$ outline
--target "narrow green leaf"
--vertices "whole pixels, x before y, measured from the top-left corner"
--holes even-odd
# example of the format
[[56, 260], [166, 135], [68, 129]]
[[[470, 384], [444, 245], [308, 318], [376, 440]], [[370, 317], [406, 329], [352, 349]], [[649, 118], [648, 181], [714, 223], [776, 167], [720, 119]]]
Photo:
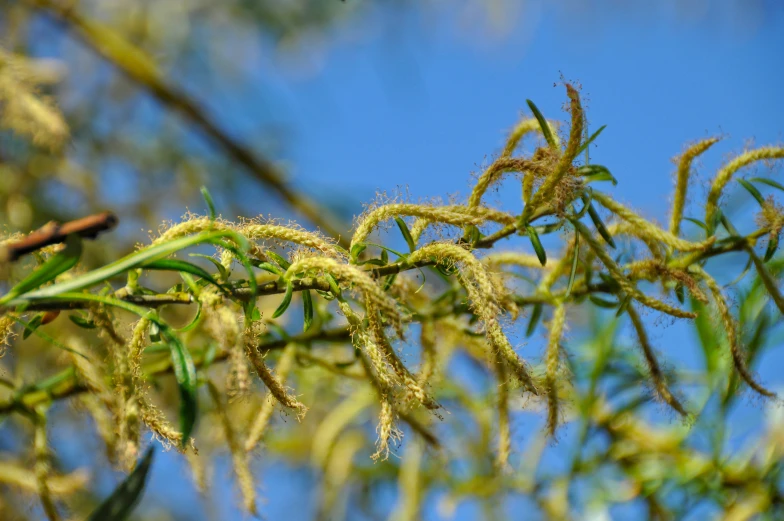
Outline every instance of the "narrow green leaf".
[[757, 188], [747, 181], [743, 179], [736, 180], [749, 192], [760, 205], [764, 205], [765, 201], [764, 198]]
[[342, 298], [342, 292], [339, 285], [337, 281], [331, 273], [326, 273], [325, 278], [330, 286], [330, 288], [336, 299], [337, 298]]
[[80, 315], [76, 315], [71, 314], [68, 317], [73, 323], [82, 328], [87, 329], [94, 329], [98, 326], [94, 322], [87, 319]]
[[557, 146], [551, 132], [548, 124], [541, 112], [531, 99], [527, 99], [526, 101], [528, 105], [538, 122], [543, 136], [551, 149], [556, 150]]
[[707, 232], [709, 231], [707, 225], [701, 221], [697, 219], [688, 217], [684, 217], [683, 219], [693, 223], [694, 224], [695, 224]]
[[396, 278], [398, 274], [394, 273], [386, 277], [383, 288], [384, 291], [387, 291], [392, 285], [396, 279]]
[[399, 217], [395, 217], [395, 221], [403, 236], [409, 248], [410, 252], [414, 252], [416, 249], [416, 244], [413, 238], [407, 225], [403, 219]]
[[216, 286], [220, 287], [220, 283], [213, 278], [206, 270], [192, 263], [186, 261], [175, 259], [160, 259], [143, 264], [142, 268], [150, 270], [158, 270], [184, 272], [201, 278], [208, 281]]
[[254, 308], [251, 314], [251, 320], [254, 322], [261, 320], [261, 313], [259, 309], [258, 308]]
[[24, 326], [24, 330], [22, 335], [23, 339], [27, 339], [29, 336], [35, 332], [37, 328], [41, 326], [44, 315], [44, 313], [38, 313], [28, 322]]
[[734, 280], [727, 284], [722, 287], [728, 288], [736, 284], [742, 280], [749, 271], [751, 266], [752, 266], [753, 262], [752, 258], [749, 258], [743, 270]]
[[586, 165], [577, 169], [577, 173], [585, 178], [586, 183], [594, 181], [610, 181], [613, 185], [617, 185], [617, 180], [605, 166], [593, 164], [594, 165]]
[[350, 252], [351, 263], [356, 263], [356, 262], [363, 251], [367, 248], [367, 244], [363, 243], [357, 243], [352, 246]]
[[389, 262], [389, 255], [387, 250], [383, 249], [381, 251], [381, 258], [382, 266], [387, 265]]
[[310, 290], [306, 290], [302, 292], [303, 308], [304, 321], [303, 328], [303, 333], [309, 330], [313, 323], [314, 313], [312, 297]]
[[678, 300], [681, 304], [684, 304], [685, 298], [685, 290], [683, 284], [679, 284], [675, 286], [675, 293]]
[[64, 249], [54, 255], [28, 275], [17, 284], [4, 296], [0, 300], [0, 305], [4, 304], [16, 297], [35, 289], [44, 284], [53, 280], [59, 275], [73, 268], [77, 263], [82, 251], [82, 247], [81, 238], [75, 234], [71, 234], [66, 239]]
[[153, 461], [154, 447], [150, 446], [135, 468], [127, 477], [112, 493], [89, 517], [87, 521], [124, 521], [134, 509], [141, 497], [147, 480], [149, 470]]
[[608, 125], [602, 125], [599, 129], [592, 134], [580, 147], [574, 156], [578, 156], [582, 152], [587, 149], [590, 144], [597, 138], [606, 127]]
[[565, 295], [567, 298], [571, 293], [577, 270], [578, 263], [579, 259], [579, 233], [575, 230], [575, 242], [574, 251], [570, 273], [569, 279]]
[[263, 270], [276, 275], [283, 275], [284, 271], [277, 266], [273, 264], [268, 262], [256, 261], [251, 260], [251, 263], [256, 267]]
[[293, 284], [291, 281], [287, 281], [286, 290], [282, 302], [274, 312], [272, 316], [273, 319], [280, 317], [288, 308], [291, 302], [293, 294]]
[[616, 245], [612, 237], [607, 229], [604, 224], [600, 216], [596, 210], [593, 206], [592, 203], [588, 203], [589, 205], [588, 209], [589, 215], [592, 221], [598, 232], [608, 245], [612, 248], [616, 248]]
[[217, 269], [221, 279], [224, 281], [228, 280], [229, 273], [225, 266], [224, 266], [217, 260], [213, 257], [208, 255], [196, 253], [190, 253], [189, 256], [203, 258], [207, 260], [213, 264]]
[[767, 262], [772, 259], [775, 253], [778, 248], [779, 242], [779, 237], [775, 236], [769, 240], [767, 248], [764, 257], [764, 262]]
[[149, 332], [150, 340], [153, 342], [161, 342], [160, 327], [155, 321], [150, 324]]
[[173, 367], [180, 394], [180, 405], [179, 409], [180, 429], [182, 434], [181, 447], [186, 447], [195, 424], [198, 412], [198, 405], [196, 371], [194, 363], [190, 353], [168, 327], [159, 324], [162, 339], [169, 345]]
[[536, 303], [533, 307], [532, 313], [526, 332], [526, 337], [530, 337], [535, 330], [541, 317], [543, 309], [543, 305], [540, 303]]
[[266, 251], [267, 255], [271, 257], [279, 266], [285, 270], [291, 266], [290, 262], [280, 255], [272, 251]]
[[589, 300], [598, 306], [604, 308], [611, 309], [615, 309], [620, 303], [607, 300], [601, 298], [591, 294], [589, 296]]
[[764, 178], [752, 178], [748, 181], [755, 182], [765, 184], [774, 188], [784, 191], [784, 185], [770, 179]]
[[211, 222], [214, 221], [216, 217], [216, 212], [213, 200], [209, 192], [205, 186], [201, 186], [201, 193], [208, 207]]
[[630, 302], [631, 297], [628, 295], [626, 295], [621, 302], [616, 313], [615, 317], [620, 317], [624, 312], [627, 308]]
[[543, 267], [545, 265], [547, 260], [545, 251], [541, 243], [538, 235], [534, 227], [527, 225], [525, 229], [527, 233], [540, 263]]

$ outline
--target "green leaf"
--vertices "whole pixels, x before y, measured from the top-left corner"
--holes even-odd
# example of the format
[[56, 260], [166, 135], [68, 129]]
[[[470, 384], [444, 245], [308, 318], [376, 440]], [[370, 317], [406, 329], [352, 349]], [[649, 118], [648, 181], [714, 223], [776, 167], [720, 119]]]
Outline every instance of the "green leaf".
[[149, 332], [150, 340], [153, 342], [161, 342], [160, 327], [155, 321], [150, 324]]
[[66, 239], [64, 249], [54, 255], [28, 275], [17, 284], [4, 296], [0, 300], [0, 306], [17, 297], [37, 288], [46, 283], [54, 280], [57, 276], [74, 267], [77, 263], [82, 252], [82, 247], [81, 238], [75, 234], [71, 234]]
[[694, 224], [695, 224], [701, 228], [707, 233], [709, 232], [708, 227], [706, 224], [701, 221], [697, 219], [688, 217], [684, 217], [683, 219], [693, 223]]
[[149, 470], [153, 461], [154, 447], [150, 446], [135, 468], [101, 505], [89, 516], [88, 521], [124, 521], [133, 510], [141, 497], [147, 480]]
[[306, 332], [311, 327], [313, 323], [314, 313], [312, 297], [310, 290], [306, 290], [302, 292], [303, 307], [304, 321], [303, 328], [303, 332]]
[[271, 257], [280, 267], [286, 270], [291, 266], [290, 262], [280, 255], [272, 251], [266, 251], [267, 255]]
[[679, 284], [675, 286], [675, 293], [678, 300], [681, 304], [683, 304], [685, 300], [685, 292], [683, 284]]
[[567, 298], [571, 293], [577, 270], [578, 263], [579, 259], [579, 232], [575, 231], [575, 240], [574, 251], [570, 273], [569, 279], [565, 295]]
[[38, 327], [42, 324], [44, 313], [38, 313], [28, 322], [24, 324], [24, 330], [22, 335], [23, 339], [27, 339], [30, 335], [34, 333]]
[[175, 259], [161, 259], [142, 264], [143, 269], [184, 272], [196, 276], [208, 281], [216, 286], [220, 287], [220, 283], [213, 278], [206, 270], [192, 263], [186, 261]]
[[71, 314], [68, 317], [74, 324], [82, 328], [87, 329], [94, 329], [98, 326], [92, 321], [87, 319], [80, 315]]
[[352, 246], [350, 252], [351, 263], [355, 263], [363, 251], [367, 248], [367, 244], [363, 243], [357, 243]]
[[778, 189], [784, 192], [784, 186], [777, 182], [770, 179], [764, 178], [752, 178], [748, 180], [752, 182], [762, 183], [767, 185]]
[[551, 132], [548, 124], [541, 112], [535, 104], [529, 99], [525, 100], [538, 122], [543, 136], [551, 149], [556, 150], [557, 146]]
[[617, 302], [606, 300], [591, 294], [589, 296], [589, 300], [598, 306], [604, 308], [610, 309], [614, 309], [619, 306], [619, 303]]
[[541, 265], [543, 266], [547, 263], [546, 253], [541, 243], [538, 235], [533, 226], [527, 225], [525, 228], [534, 249], [538, 259]]
[[755, 187], [749, 182], [743, 179], [738, 179], [737, 181], [751, 194], [760, 205], [764, 205], [765, 201], [762, 195], [756, 187]]
[[593, 164], [595, 165], [586, 165], [577, 169], [577, 173], [585, 178], [585, 182], [589, 183], [593, 181], [610, 181], [613, 185], [617, 185], [617, 180], [605, 166]]
[[413, 238], [407, 225], [403, 219], [399, 217], [395, 217], [395, 221], [403, 236], [409, 248], [410, 252], [414, 252], [416, 249], [416, 244]]
[[293, 294], [293, 284], [291, 281], [287, 281], [286, 290], [282, 302], [274, 312], [272, 316], [273, 319], [280, 317], [288, 308], [291, 303]]
[[389, 263], [389, 255], [387, 250], [383, 249], [381, 251], [381, 261], [383, 267]]
[[526, 337], [530, 337], [535, 330], [541, 317], [543, 309], [543, 305], [540, 303], [536, 303], [533, 307], [532, 313], [526, 332]]
[[208, 255], [196, 253], [190, 253], [189, 256], [203, 258], [207, 260], [213, 264], [217, 269], [221, 279], [225, 281], [228, 279], [229, 273], [225, 266], [224, 266], [217, 260], [213, 257]]
[[342, 299], [342, 292], [338, 283], [334, 276], [330, 273], [326, 273], [325, 277], [335, 298]]
[[398, 274], [394, 273], [386, 277], [383, 288], [384, 291], [387, 291], [393, 284]]
[[214, 221], [216, 217], [216, 212], [213, 200], [209, 192], [205, 186], [201, 186], [201, 193], [208, 207], [211, 222]]
[[277, 266], [269, 262], [255, 261], [251, 260], [251, 263], [256, 267], [263, 270], [276, 275], [283, 275], [284, 271]]
[[607, 229], [604, 224], [600, 216], [596, 210], [590, 202], [588, 203], [588, 211], [591, 219], [598, 232], [609, 246], [614, 249], [616, 246], [612, 237]]
[[764, 257], [764, 262], [768, 262], [773, 257], [775, 253], [778, 248], [779, 242], [779, 236], [775, 236], [769, 240], [767, 248]]
[[179, 409], [180, 429], [182, 434], [181, 447], [185, 448], [195, 425], [198, 412], [198, 405], [196, 372], [194, 363], [190, 353], [173, 333], [164, 324], [159, 324], [161, 337], [169, 346], [174, 371], [180, 394], [180, 405]]
[[630, 302], [631, 297], [628, 295], [626, 295], [621, 302], [616, 313], [615, 317], [620, 317], [624, 312], [628, 306]]
[[607, 125], [602, 125], [599, 129], [592, 134], [580, 147], [576, 152], [575, 157], [588, 148], [588, 147], [601, 133], [605, 129]]

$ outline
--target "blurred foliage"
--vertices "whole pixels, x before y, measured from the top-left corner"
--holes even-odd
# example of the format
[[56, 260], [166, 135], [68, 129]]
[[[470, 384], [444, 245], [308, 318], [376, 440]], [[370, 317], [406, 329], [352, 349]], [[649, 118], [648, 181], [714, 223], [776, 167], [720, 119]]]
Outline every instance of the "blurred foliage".
[[[464, 204], [421, 204], [385, 199], [368, 206], [342, 244], [349, 227], [290, 185], [265, 138], [263, 124], [231, 130], [219, 115], [237, 110], [222, 101], [264, 83], [252, 66], [272, 47], [282, 54], [299, 45], [319, 46], [351, 16], [368, 16], [369, 4], [356, 2], [67, 2], [26, 0], [2, 5], [0, 61], [0, 217], [6, 225], [0, 245], [0, 416], [0, 518], [7, 520], [124, 517], [138, 501], [159, 444], [179, 449], [206, 504], [225, 491], [211, 473], [217, 459], [229, 457], [243, 510], [263, 515], [255, 466], [261, 456], [315, 471], [319, 486], [317, 519], [450, 517], [462, 504], [476, 505], [484, 519], [504, 519], [520, 512], [555, 519], [627, 517], [655, 519], [714, 518], [733, 520], [782, 518], [784, 423], [779, 398], [756, 379], [752, 368], [766, 350], [779, 344], [783, 301], [778, 282], [784, 263], [777, 251], [784, 218], [776, 199], [783, 187], [767, 177], [733, 181], [738, 170], [784, 157], [780, 146], [747, 150], [725, 164], [715, 175], [700, 219], [684, 217], [692, 161], [715, 143], [715, 138], [693, 144], [680, 157], [670, 225], [662, 229], [593, 187], [616, 180], [607, 168], [591, 163], [587, 147], [602, 131], [589, 135], [578, 92], [567, 84], [571, 125], [548, 121], [531, 101], [533, 117], [519, 122]], [[652, 321], [643, 312], [686, 321], [703, 351], [699, 368], [662, 363], [647, 333]], [[218, 218], [217, 213], [253, 215], [237, 195], [251, 183], [266, 187], [281, 209], [320, 227], [317, 233], [283, 220]], [[52, 219], [67, 221], [109, 208], [121, 218], [119, 233], [76, 232], [56, 240], [57, 226], [22, 236]], [[732, 422], [741, 395], [749, 389], [766, 401], [759, 426], [740, 445]], [[731, 185], [760, 207], [756, 229], [741, 234], [720, 199]], [[521, 206], [512, 212], [485, 206], [484, 194], [512, 174], [522, 188]], [[73, 440], [81, 454], [93, 453], [88, 466], [49, 446], [68, 427], [96, 434]], [[459, 11], [502, 21], [515, 2], [461, 2]], [[511, 342], [515, 333], [543, 336], [547, 348], [541, 357], [518, 355]], [[106, 499], [95, 477], [107, 465], [129, 474]], [[397, 240], [372, 243], [374, 233], [393, 221]], [[202, 203], [208, 213], [170, 221], [186, 207]], [[197, 188], [221, 173], [213, 194]], [[141, 227], [159, 230], [148, 240], [132, 234]], [[532, 153], [518, 153], [524, 138], [536, 144]]]

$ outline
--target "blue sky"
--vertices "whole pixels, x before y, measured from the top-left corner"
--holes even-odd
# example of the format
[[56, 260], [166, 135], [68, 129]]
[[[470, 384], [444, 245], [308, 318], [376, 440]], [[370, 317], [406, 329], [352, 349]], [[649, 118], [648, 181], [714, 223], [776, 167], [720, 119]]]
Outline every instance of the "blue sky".
[[[581, 83], [592, 128], [608, 125], [592, 152], [593, 161], [608, 166], [620, 182], [611, 192], [643, 214], [664, 221], [672, 188], [673, 158], [687, 142], [713, 135], [727, 136], [703, 159], [695, 194], [701, 196], [704, 184], [728, 153], [740, 151], [748, 137], [760, 145], [783, 142], [784, 9], [771, 0], [747, 3], [764, 7], [764, 15], [744, 17], [736, 9], [741, 2], [693, 1], [691, 13], [676, 15], [669, 1], [658, 7], [624, 10], [607, 1], [600, 8], [569, 15], [542, 2], [529, 2], [529, 9], [510, 22], [511, 30], [502, 38], [478, 31], [460, 31], [460, 21], [443, 6], [426, 15], [416, 9], [393, 14], [381, 8], [334, 33], [326, 50], [316, 47], [301, 59], [311, 65], [280, 71], [274, 59], [257, 64], [270, 90], [257, 97], [251, 112], [263, 111], [285, 129], [285, 155], [294, 183], [319, 199], [340, 199], [354, 215], [379, 191], [407, 187], [413, 199], [469, 193], [472, 173], [482, 168], [503, 145], [505, 133], [519, 119], [530, 97], [549, 118], [565, 120], [563, 78]], [[266, 502], [262, 509], [268, 519], [310, 519], [308, 508], [292, 510], [291, 472], [279, 465], [261, 471]], [[151, 498], [182, 494], [183, 501], [196, 498], [191, 491], [174, 491], [167, 485], [186, 471], [168, 454], [158, 460], [172, 463], [155, 467], [149, 489]], [[680, 328], [672, 328], [655, 340], [679, 340], [663, 352], [674, 359], [695, 360]], [[237, 129], [252, 125], [234, 103], [233, 108], [219, 113], [225, 125]], [[519, 204], [519, 187], [509, 183], [496, 198], [510, 209]], [[243, 518], [234, 508], [236, 494], [229, 491], [220, 503], [223, 519]], [[784, 381], [769, 366], [760, 370], [763, 382], [781, 387]], [[295, 474], [305, 491], [313, 484], [308, 478]], [[457, 518], [473, 519], [470, 507]], [[212, 100], [216, 108], [229, 106], [220, 100]], [[746, 413], [760, 416], [759, 406]]]

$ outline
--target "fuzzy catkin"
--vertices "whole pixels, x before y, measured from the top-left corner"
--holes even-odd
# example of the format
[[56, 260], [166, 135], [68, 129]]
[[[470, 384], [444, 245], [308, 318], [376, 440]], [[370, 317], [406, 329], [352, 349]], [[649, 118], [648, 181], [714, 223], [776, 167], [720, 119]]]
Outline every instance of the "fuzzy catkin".
[[684, 416], [688, 416], [687, 411], [670, 391], [664, 376], [649, 340], [642, 321], [633, 304], [629, 304], [627, 311], [637, 335], [640, 347], [643, 352], [649, 372], [657, 392], [661, 399], [676, 411]]
[[[268, 425], [273, 413], [276, 401], [274, 396], [271, 391], [268, 391], [264, 398], [260, 409], [253, 422], [246, 438], [244, 449], [247, 452], [251, 451], [256, 447], [266, 431]], [[280, 382], [285, 385], [287, 377], [293, 366], [297, 350], [297, 344], [293, 343], [289, 343], [284, 349], [276, 367], [276, 375]]]
[[784, 147], [769, 146], [747, 151], [737, 156], [719, 170], [713, 182], [708, 195], [705, 207], [705, 223], [710, 224], [718, 208], [718, 202], [722, 194], [724, 187], [728, 184], [732, 177], [738, 170], [755, 162], [774, 159], [780, 159], [784, 158]]
[[557, 379], [560, 363], [560, 343], [564, 328], [565, 322], [565, 305], [559, 302], [555, 307], [554, 313], [550, 325], [550, 329], [548, 342], [548, 346], [545, 358], [546, 374], [546, 383], [548, 402], [548, 418], [547, 425], [550, 436], [554, 436], [557, 427], [559, 410], [558, 397]]
[[696, 157], [707, 151], [711, 146], [718, 142], [720, 138], [715, 137], [700, 141], [689, 147], [680, 157], [676, 177], [676, 187], [670, 219], [669, 230], [672, 235], [678, 236], [680, 232], [680, 225], [685, 205], [689, 178], [692, 163]]

